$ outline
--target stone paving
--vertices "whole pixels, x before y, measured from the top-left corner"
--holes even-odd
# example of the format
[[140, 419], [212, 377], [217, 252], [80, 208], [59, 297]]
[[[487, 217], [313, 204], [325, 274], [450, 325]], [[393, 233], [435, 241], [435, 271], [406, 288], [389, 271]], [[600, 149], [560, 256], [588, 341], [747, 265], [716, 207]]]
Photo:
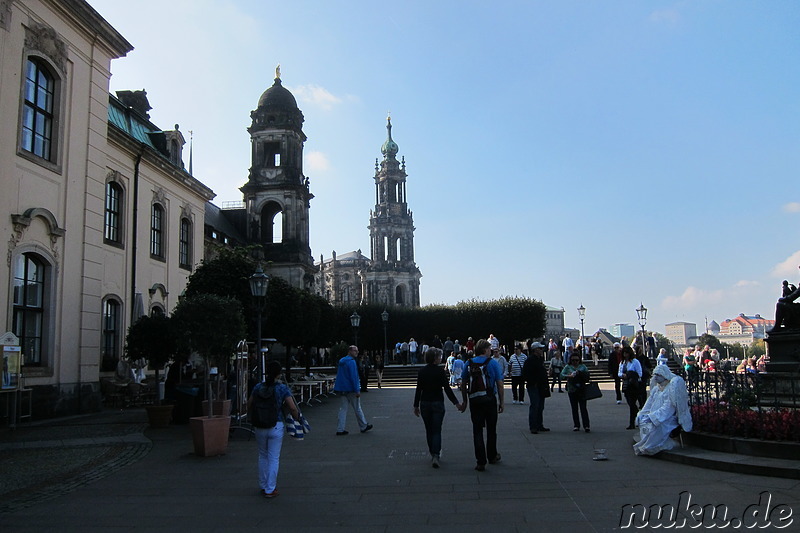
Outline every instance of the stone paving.
[[[362, 395], [365, 414], [375, 429], [360, 435], [351, 412], [348, 420], [349, 436], [335, 437], [338, 398], [327, 399], [323, 404], [303, 409], [313, 428], [304, 441], [284, 440], [277, 498], [268, 501], [259, 495], [255, 478], [256, 442], [237, 430], [225, 456], [205, 458], [194, 457], [188, 427], [178, 426], [144, 432], [152, 448], [142, 453], [139, 442], [125, 442], [134, 461], [123, 466], [113, 461], [88, 467], [73, 481], [54, 482], [47, 496], [6, 508], [0, 516], [1, 531], [193, 531], [206, 532], [251, 530], [278, 527], [300, 531], [326, 531], [345, 527], [349, 531], [472, 531], [603, 532], [620, 530], [624, 505], [675, 505], [689, 493], [692, 503], [726, 505], [729, 519], [742, 516], [747, 507], [759, 503], [760, 493], [769, 491], [771, 508], [781, 504], [794, 513], [800, 512], [799, 481], [709, 470], [632, 455], [632, 432], [623, 429], [627, 423], [627, 406], [614, 404], [613, 391], [606, 390], [603, 398], [590, 402], [592, 433], [572, 432], [567, 394], [556, 394], [546, 402], [545, 422], [553, 431], [532, 436], [527, 427], [527, 406], [512, 404], [508, 390], [506, 412], [500, 415], [498, 446], [504, 460], [482, 472], [475, 472], [469, 416], [449, 407], [445, 418], [441, 469], [432, 469], [426, 451], [422, 421], [412, 415], [413, 388], [383, 388]], [[607, 449], [608, 461], [592, 461], [595, 447]], [[785, 531], [800, 530], [800, 517], [792, 515]], [[1, 438], [0, 451], [8, 450], [8, 439]]]

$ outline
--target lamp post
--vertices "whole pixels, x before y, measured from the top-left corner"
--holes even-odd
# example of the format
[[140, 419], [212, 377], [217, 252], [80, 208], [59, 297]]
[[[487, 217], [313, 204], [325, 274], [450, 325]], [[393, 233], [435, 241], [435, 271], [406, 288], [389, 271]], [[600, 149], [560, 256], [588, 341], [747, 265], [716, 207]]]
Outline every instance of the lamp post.
[[646, 322], [647, 310], [641, 302], [640, 307], [636, 309], [638, 320], [638, 322], [642, 329], [642, 351], [643, 355], [647, 355], [645, 328]]
[[355, 312], [350, 316], [350, 320], [354, 333], [354, 345], [358, 347], [358, 330], [360, 323], [361, 317]]
[[266, 364], [262, 348], [262, 315], [266, 301], [266, 295], [270, 277], [263, 272], [261, 265], [259, 264], [255, 272], [250, 276], [249, 281], [251, 293], [256, 302], [257, 316], [257, 343], [256, 341], [257, 352], [260, 358], [260, 365], [261, 377], [262, 383], [265, 379]]
[[579, 317], [581, 325], [581, 360], [583, 360], [586, 352], [585, 347], [585, 342], [584, 325], [586, 308], [582, 305], [577, 309], [579, 313]]
[[385, 308], [381, 314], [381, 318], [383, 323], [384, 335], [384, 355], [383, 359], [385, 363], [388, 358], [387, 330], [389, 314]]

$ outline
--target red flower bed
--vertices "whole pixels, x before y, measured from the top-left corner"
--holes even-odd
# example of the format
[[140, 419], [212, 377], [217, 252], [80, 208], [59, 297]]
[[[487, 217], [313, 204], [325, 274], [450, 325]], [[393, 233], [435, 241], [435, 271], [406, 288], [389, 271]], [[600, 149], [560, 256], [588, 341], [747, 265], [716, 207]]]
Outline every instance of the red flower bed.
[[755, 438], [766, 440], [800, 442], [800, 410], [788, 409], [764, 409], [760, 411], [754, 409], [735, 407], [723, 402], [716, 403], [710, 402], [704, 404], [691, 406], [694, 430], [725, 435], [734, 437]]

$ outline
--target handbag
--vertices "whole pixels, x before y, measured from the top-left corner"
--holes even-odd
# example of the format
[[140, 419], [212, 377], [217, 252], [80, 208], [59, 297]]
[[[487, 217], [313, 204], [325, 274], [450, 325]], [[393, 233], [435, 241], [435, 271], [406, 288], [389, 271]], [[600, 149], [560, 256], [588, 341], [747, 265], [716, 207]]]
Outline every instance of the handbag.
[[602, 392], [600, 389], [598, 384], [594, 382], [591, 382], [585, 385], [584, 392], [584, 399], [590, 400], [602, 397]]

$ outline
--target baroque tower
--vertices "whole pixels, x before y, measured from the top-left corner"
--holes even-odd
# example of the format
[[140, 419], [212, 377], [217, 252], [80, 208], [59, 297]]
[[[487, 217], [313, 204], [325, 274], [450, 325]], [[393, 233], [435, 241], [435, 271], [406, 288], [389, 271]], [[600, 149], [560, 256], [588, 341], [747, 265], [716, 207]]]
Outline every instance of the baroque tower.
[[414, 260], [414, 234], [413, 215], [407, 205], [405, 160], [400, 161], [396, 158], [399, 148], [392, 138], [392, 126], [390, 116], [387, 120], [387, 138], [381, 149], [383, 158], [380, 162], [376, 160], [374, 180], [376, 205], [370, 213], [370, 221], [371, 261], [362, 276], [363, 288], [363, 300], [368, 303], [414, 307], [420, 306], [419, 283], [421, 274]]
[[279, 65], [273, 85], [263, 93], [259, 100], [257, 109], [251, 112], [252, 123], [248, 130], [251, 137], [251, 166], [247, 183], [241, 187], [246, 211], [246, 237], [248, 242], [260, 244], [264, 250], [263, 259], [269, 263], [267, 271], [284, 279], [293, 286], [300, 288], [313, 287], [315, 269], [309, 243], [309, 214], [311, 195], [308, 180], [303, 174], [303, 148], [306, 137], [302, 130], [304, 118], [292, 93], [281, 85]]

